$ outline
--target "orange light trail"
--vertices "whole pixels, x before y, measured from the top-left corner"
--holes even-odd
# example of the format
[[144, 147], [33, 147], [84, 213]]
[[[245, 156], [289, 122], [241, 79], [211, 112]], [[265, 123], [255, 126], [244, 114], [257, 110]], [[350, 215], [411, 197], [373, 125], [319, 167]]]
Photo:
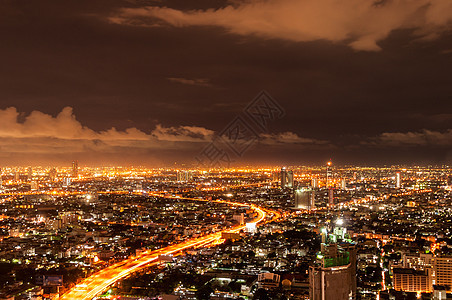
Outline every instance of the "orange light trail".
[[[106, 268], [96, 273], [85, 279], [79, 284], [60, 297], [65, 300], [77, 299], [88, 300], [93, 298], [104, 291], [109, 287], [118, 281], [141, 269], [149, 267], [157, 264], [159, 255], [164, 255], [179, 254], [184, 250], [192, 248], [208, 247], [220, 242], [222, 239], [222, 233], [235, 233], [245, 229], [244, 224], [231, 229], [227, 229], [198, 238], [194, 239], [190, 239], [181, 243], [173, 245], [160, 249], [151, 251], [151, 250], [144, 252], [137, 257], [132, 257], [123, 261]], [[223, 203], [235, 206], [250, 206], [259, 215], [251, 222], [256, 224], [264, 222], [268, 212], [274, 215], [271, 221], [275, 220], [281, 216], [278, 212], [261, 208], [257, 206], [240, 203], [221, 200], [212, 201], [212, 202]], [[191, 198], [176, 198], [195, 201], [208, 201], [210, 200]]]

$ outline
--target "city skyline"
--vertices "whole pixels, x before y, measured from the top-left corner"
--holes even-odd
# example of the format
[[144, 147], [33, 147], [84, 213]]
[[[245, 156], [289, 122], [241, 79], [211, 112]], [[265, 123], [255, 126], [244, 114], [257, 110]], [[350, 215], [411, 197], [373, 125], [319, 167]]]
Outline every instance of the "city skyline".
[[452, 0], [38, 0], [2, 0], [0, 10], [0, 300], [90, 300], [101, 299], [158, 300], [443, 300], [452, 299], [452, 27]]
[[415, 299], [444, 300], [452, 291], [452, 271], [451, 206], [452, 176], [450, 167], [378, 168], [340, 167], [330, 163], [321, 167], [182, 170], [175, 168], [155, 169], [143, 168], [86, 168], [75, 162], [64, 168], [2, 168], [0, 186], [0, 267], [5, 271], [0, 273], [0, 297], [7, 299], [116, 299], [120, 298], [153, 300], [157, 297], [188, 300], [228, 298], [233, 299], [332, 299], [336, 300], [365, 299]]
[[451, 94], [452, 66], [451, 5], [448, 1], [402, 1], [397, 5], [390, 1], [365, 2], [354, 1], [341, 5], [328, 0], [316, 1], [185, 1], [67, 1], [60, 3], [45, 0], [31, 3], [23, 1], [5, 1], [0, 4], [0, 20], [3, 39], [0, 53], [4, 60], [0, 74], [0, 165], [66, 165], [75, 159], [86, 165], [143, 165], [151, 167], [194, 166], [198, 155], [264, 90], [284, 109], [284, 115], [268, 124], [265, 130], [257, 131], [258, 139], [233, 159], [232, 165], [322, 165], [331, 158], [336, 164], [377, 165], [439, 165], [452, 163]]

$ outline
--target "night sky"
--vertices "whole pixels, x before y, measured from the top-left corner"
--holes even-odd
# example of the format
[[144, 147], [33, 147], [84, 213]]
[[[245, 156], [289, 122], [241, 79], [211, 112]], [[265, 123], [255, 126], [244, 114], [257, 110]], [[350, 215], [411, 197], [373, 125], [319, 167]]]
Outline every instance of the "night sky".
[[202, 0], [198, 1], [132, 0], [59, 0], [49, 1], [1, 0], [0, 8], [0, 165], [68, 165], [77, 158], [80, 165], [105, 165], [192, 166], [205, 147], [238, 116], [243, 116], [245, 107], [264, 89], [285, 111], [284, 116], [270, 121], [264, 130], [256, 131], [260, 138], [232, 159], [234, 165], [324, 164], [330, 158], [337, 164], [375, 165], [394, 164], [452, 164], [452, 2], [448, 0], [266, 0]]

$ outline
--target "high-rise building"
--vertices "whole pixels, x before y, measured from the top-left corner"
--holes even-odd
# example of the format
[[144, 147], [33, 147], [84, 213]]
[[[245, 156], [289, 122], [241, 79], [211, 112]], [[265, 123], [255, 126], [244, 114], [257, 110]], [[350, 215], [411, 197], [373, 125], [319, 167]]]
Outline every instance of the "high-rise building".
[[433, 253], [429, 252], [431, 253], [421, 253], [411, 254], [403, 253], [402, 256], [402, 264], [403, 268], [411, 268], [417, 270], [424, 270], [432, 267], [432, 264], [434, 256]]
[[427, 270], [418, 270], [407, 268], [393, 268], [393, 279], [394, 289], [398, 291], [413, 292], [431, 292], [432, 288]]
[[402, 264], [403, 268], [393, 268], [394, 288], [396, 290], [410, 292], [431, 292], [435, 290], [435, 287], [441, 286], [448, 292], [452, 292], [452, 256], [435, 256], [431, 253], [422, 253], [418, 254], [406, 254], [402, 255]]
[[63, 182], [63, 186], [67, 187], [71, 185], [71, 178], [69, 177], [65, 177], [67, 178], [64, 178]]
[[328, 205], [329, 207], [333, 207], [335, 203], [334, 202], [334, 190], [333, 188], [329, 188], [328, 191]]
[[76, 178], [77, 176], [78, 178], [78, 161], [76, 160], [72, 162], [72, 177]]
[[330, 185], [330, 180], [332, 177], [332, 162], [330, 161], [327, 162], [326, 171], [326, 187], [328, 188]]
[[287, 178], [286, 187], [291, 188], [295, 187], [294, 186], [294, 175], [292, 170], [288, 171], [287, 170], [286, 176]]
[[311, 184], [312, 188], [316, 189], [319, 188], [319, 179], [317, 178], [312, 178], [311, 180]]
[[433, 288], [433, 296], [432, 300], [447, 300], [447, 287], [438, 285], [435, 285]]
[[185, 181], [185, 174], [181, 171], [178, 170], [176, 173], [176, 181], [179, 182]]
[[314, 190], [311, 191], [310, 200], [310, 210], [312, 210], [316, 208], [315, 201], [316, 191]]
[[28, 167], [27, 170], [27, 180], [30, 181], [32, 180], [33, 176], [33, 171], [32, 167]]
[[397, 172], [396, 175], [396, 188], [401, 188], [401, 176], [400, 172]]
[[285, 188], [286, 187], [287, 177], [287, 173], [285, 168], [282, 168], [280, 172], [280, 178], [281, 188]]
[[343, 178], [341, 180], [341, 189], [344, 190], [346, 189], [346, 180], [347, 179]]
[[315, 206], [315, 202], [314, 200], [315, 194], [313, 189], [309, 187], [304, 187], [300, 188], [297, 188], [294, 192], [294, 207], [297, 209], [307, 209], [309, 210], [314, 208]]
[[15, 172], [15, 181], [19, 181], [20, 179], [20, 173], [17, 169]]
[[280, 172], [280, 178], [281, 188], [293, 188], [294, 186], [294, 175], [292, 170], [286, 170], [286, 168], [282, 168]]
[[433, 268], [432, 277], [432, 285], [439, 285], [448, 287], [448, 292], [452, 292], [452, 256], [439, 256], [433, 258], [432, 263]]
[[[311, 300], [325, 300], [329, 299], [344, 300], [356, 299], [356, 250], [355, 245], [345, 241], [335, 235], [331, 235], [333, 240], [329, 241], [326, 230], [322, 234], [322, 240], [321, 251], [317, 255], [317, 262], [313, 265], [309, 267], [309, 292]], [[341, 247], [336, 243], [341, 241]], [[342, 231], [341, 232], [345, 231], [345, 227]]]
[[189, 171], [179, 171], [181, 170], [177, 171], [176, 178], [177, 182], [189, 182], [193, 180], [193, 173]]

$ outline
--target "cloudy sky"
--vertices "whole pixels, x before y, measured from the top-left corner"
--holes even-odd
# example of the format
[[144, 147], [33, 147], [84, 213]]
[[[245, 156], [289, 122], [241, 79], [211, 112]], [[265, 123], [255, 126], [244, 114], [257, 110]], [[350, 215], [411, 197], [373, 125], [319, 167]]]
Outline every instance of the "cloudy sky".
[[[245, 120], [256, 136], [239, 153], [228, 150], [234, 164], [320, 164], [331, 158], [338, 164], [452, 164], [452, 2], [448, 0], [165, 0], [80, 0], [50, 1], [2, 0], [0, 4], [0, 165], [31, 164], [66, 165], [76, 158], [83, 165], [139, 164], [153, 166], [193, 165], [210, 144], [238, 117], [244, 116], [245, 107], [264, 89], [285, 112], [261, 129], [249, 120]], [[223, 140], [221, 147], [231, 146]]]

